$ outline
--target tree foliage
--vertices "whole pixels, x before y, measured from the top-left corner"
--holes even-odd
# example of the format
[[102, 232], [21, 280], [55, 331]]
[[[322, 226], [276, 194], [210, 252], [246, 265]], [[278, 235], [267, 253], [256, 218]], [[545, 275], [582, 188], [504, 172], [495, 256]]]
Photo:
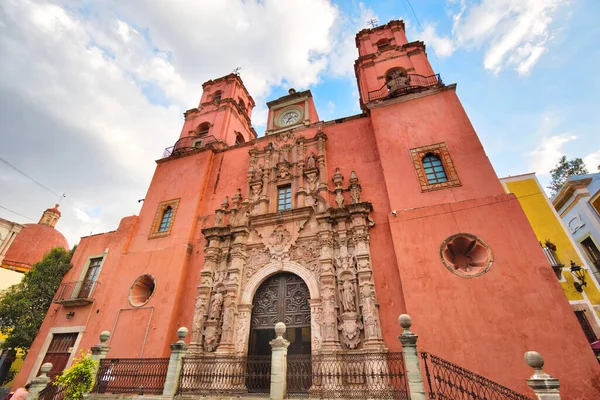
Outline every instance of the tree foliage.
[[88, 393], [92, 390], [94, 382], [94, 373], [98, 364], [98, 362], [91, 359], [91, 355], [82, 351], [81, 354], [81, 358], [76, 358], [72, 366], [65, 370], [62, 375], [56, 378], [54, 385], [64, 386], [65, 400], [82, 400], [85, 393]]
[[581, 158], [576, 158], [572, 160], [567, 160], [566, 156], [562, 156], [555, 168], [550, 171], [551, 175], [551, 183], [547, 186], [551, 191], [552, 196], [556, 195], [569, 177], [576, 175], [587, 174], [588, 172]]
[[54, 248], [39, 262], [33, 265], [31, 270], [26, 272], [21, 282], [8, 288], [0, 294], [0, 332], [8, 336], [0, 346], [4, 348], [20, 349], [27, 352], [33, 341], [51, 304], [54, 295], [66, 272], [71, 268], [70, 261], [75, 248], [71, 251], [67, 251], [61, 248]]

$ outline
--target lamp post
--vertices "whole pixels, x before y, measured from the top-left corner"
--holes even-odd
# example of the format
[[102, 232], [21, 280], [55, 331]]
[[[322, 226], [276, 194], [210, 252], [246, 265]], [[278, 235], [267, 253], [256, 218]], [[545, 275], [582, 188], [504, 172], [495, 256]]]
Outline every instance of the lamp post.
[[570, 270], [572, 273], [579, 281], [574, 281], [574, 286], [578, 292], [583, 292], [583, 286], [587, 286], [587, 282], [585, 280], [585, 269], [580, 266], [576, 265], [571, 259], [570, 264]]

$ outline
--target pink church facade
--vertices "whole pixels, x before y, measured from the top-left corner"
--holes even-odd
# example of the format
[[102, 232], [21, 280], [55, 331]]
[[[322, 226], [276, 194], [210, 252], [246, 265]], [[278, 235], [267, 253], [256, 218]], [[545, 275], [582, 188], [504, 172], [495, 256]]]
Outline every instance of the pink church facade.
[[[393, 21], [383, 26], [361, 31], [355, 36], [360, 58], [355, 63], [362, 113], [333, 121], [320, 121], [310, 91], [294, 92], [270, 102], [266, 134], [259, 138], [249, 123], [254, 101], [236, 74], [205, 82], [199, 106], [187, 111], [179, 138], [158, 163], [139, 216], [124, 217], [116, 231], [82, 238], [73, 258], [74, 268], [66, 275], [15, 384], [20, 386], [35, 376], [44, 361], [56, 359], [56, 371], [69, 364], [75, 354], [96, 344], [100, 331], [111, 331], [109, 358], [168, 357], [178, 326], [189, 327], [190, 354], [259, 354], [270, 337], [265, 332], [281, 319], [299, 334], [295, 350], [300, 353], [400, 351], [398, 314], [411, 314], [420, 349], [437, 355], [517, 391], [529, 392], [524, 380], [531, 372], [522, 360], [524, 352], [535, 349], [545, 357], [547, 372], [560, 379], [564, 398], [591, 399], [600, 396], [592, 384], [599, 374], [598, 364], [516, 198], [503, 189], [456, 94], [456, 85], [444, 85], [429, 64], [423, 42], [407, 42], [402, 21]], [[278, 302], [272, 311], [256, 299], [269, 293]], [[281, 306], [288, 298], [299, 301], [296, 310]], [[290, 278], [280, 291], [274, 279], [279, 276]], [[68, 344], [61, 353], [59, 342]]]

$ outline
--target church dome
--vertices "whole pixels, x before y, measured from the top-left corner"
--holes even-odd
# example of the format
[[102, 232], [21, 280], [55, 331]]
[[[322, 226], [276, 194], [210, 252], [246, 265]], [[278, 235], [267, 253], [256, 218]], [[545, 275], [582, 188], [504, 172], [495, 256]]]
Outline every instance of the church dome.
[[8, 249], [2, 262], [3, 266], [23, 272], [29, 270], [33, 264], [42, 260], [43, 256], [55, 247], [59, 247], [69, 250], [68, 242], [64, 236], [53, 227], [61, 216], [58, 210], [58, 204], [54, 208], [50, 208], [45, 211], [42, 216], [39, 223], [35, 224], [23, 224], [24, 228], [17, 234], [12, 243]]

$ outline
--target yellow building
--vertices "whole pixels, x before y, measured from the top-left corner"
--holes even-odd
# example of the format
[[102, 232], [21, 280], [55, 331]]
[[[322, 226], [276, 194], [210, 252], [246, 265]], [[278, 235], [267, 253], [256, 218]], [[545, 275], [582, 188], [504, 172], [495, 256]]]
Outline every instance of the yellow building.
[[499, 179], [507, 193], [513, 193], [518, 199], [537, 237], [550, 265], [553, 269], [564, 292], [576, 315], [589, 342], [594, 342], [600, 339], [600, 286], [583, 255], [568, 232], [563, 222], [545, 193], [534, 173], [522, 174]]

